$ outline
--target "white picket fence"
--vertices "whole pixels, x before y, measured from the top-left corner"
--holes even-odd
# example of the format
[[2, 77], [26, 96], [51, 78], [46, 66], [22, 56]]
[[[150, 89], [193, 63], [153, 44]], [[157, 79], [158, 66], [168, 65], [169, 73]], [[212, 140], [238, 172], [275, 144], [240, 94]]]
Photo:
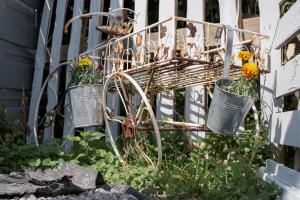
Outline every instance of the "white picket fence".
[[[271, 44], [266, 42], [262, 42], [262, 52], [269, 52], [263, 55], [271, 67], [271, 73], [262, 75], [261, 78], [261, 93], [263, 118], [267, 121], [271, 131], [270, 138], [272, 143], [300, 147], [300, 135], [299, 131], [300, 125], [300, 111], [296, 111], [282, 112], [283, 102], [282, 97], [290, 93], [300, 89], [300, 79], [297, 73], [300, 69], [299, 65], [300, 59], [300, 55], [298, 55], [283, 66], [281, 66], [281, 47], [289, 41], [300, 30], [300, 2], [295, 3], [291, 9], [280, 19], [280, 0], [259, 0], [260, 16], [260, 32], [270, 36]], [[56, 8], [53, 7], [53, 0], [46, 0], [45, 3], [36, 58], [34, 79], [30, 106], [29, 119], [30, 128], [32, 131], [33, 114], [35, 107], [35, 102], [39, 91], [41, 87], [44, 70], [46, 54], [46, 45], [49, 38], [49, 24], [52, 12], [56, 9], [55, 29], [52, 39], [52, 48], [50, 58], [50, 69], [60, 61], [60, 57], [63, 23], [65, 18], [66, 0], [57, 1]], [[285, 189], [282, 199], [300, 199], [300, 176], [299, 172], [288, 168], [269, 159], [265, 170], [260, 171], [260, 175], [267, 181], [275, 181]], [[185, 106], [185, 112], [184, 117], [186, 121], [190, 122], [203, 124], [206, 113], [205, 105], [207, 92], [203, 86], [194, 86], [186, 89]], [[219, 0], [220, 23], [238, 27], [240, 17], [242, 14], [239, 9], [241, 0]], [[162, 116], [173, 118], [174, 114], [174, 92], [171, 91], [167, 94], [159, 94], [157, 100], [157, 118], [162, 118]], [[193, 19], [205, 22], [206, 0], [187, 0], [187, 18]], [[68, 59], [72, 59], [79, 54], [80, 36], [82, 25], [82, 20], [77, 20], [72, 25], [71, 36], [68, 53]], [[153, 2], [146, 0], [135, 0], [134, 10], [139, 15], [139, 19], [135, 25], [134, 30], [138, 30], [146, 26], [148, 17], [147, 8], [148, 4]], [[169, 17], [176, 15], [178, 6], [177, 0], [159, 0], [159, 20], [163, 20]], [[59, 76], [57, 73], [53, 78], [48, 87], [48, 101], [47, 110], [50, 110], [56, 104], [57, 100], [56, 94], [59, 81]], [[92, 17], [89, 22], [88, 48], [100, 42], [100, 34], [94, 27], [101, 19], [97, 17]], [[64, 131], [64, 136], [68, 135], [73, 133], [71, 114], [68, 106], [65, 110]], [[103, 11], [104, 0], [90, 0], [90, 11]], [[84, 0], [74, 0], [73, 17], [83, 13]], [[124, 7], [124, 0], [110, 0], [110, 7], [113, 9]], [[45, 130], [45, 138], [52, 138], [53, 126]], [[200, 132], [191, 132], [191, 137], [204, 137], [204, 133]], [[296, 163], [300, 161], [300, 155], [299, 150], [296, 150]], [[66, 83], [69, 83], [70, 71], [67, 71]], [[196, 34], [204, 34], [200, 27]], [[33, 142], [32, 134], [28, 139], [28, 142]], [[165, 24], [171, 29], [172, 25]], [[69, 103], [67, 98], [65, 104]]]

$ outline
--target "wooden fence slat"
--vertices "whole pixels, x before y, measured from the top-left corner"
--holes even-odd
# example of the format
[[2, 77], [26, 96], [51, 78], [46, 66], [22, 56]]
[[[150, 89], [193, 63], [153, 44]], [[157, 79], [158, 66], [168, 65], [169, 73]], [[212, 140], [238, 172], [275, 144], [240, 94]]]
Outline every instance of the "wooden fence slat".
[[[271, 114], [282, 111], [283, 103], [282, 99], [273, 99], [275, 93], [274, 89], [275, 79], [275, 71], [280, 67], [281, 59], [281, 54], [280, 50], [272, 49], [270, 53], [270, 62], [271, 72], [266, 74], [261, 74], [260, 79], [261, 92], [260, 90], [261, 101], [262, 119], [269, 123], [270, 125], [271, 121]], [[260, 30], [262, 34], [270, 35], [270, 41], [272, 41], [275, 33], [277, 22], [280, 16], [279, 3], [276, 1], [272, 3], [268, 0], [259, 0], [260, 18]], [[267, 40], [261, 40], [261, 52], [269, 51], [270, 45]]]
[[[56, 13], [56, 17], [55, 21], [54, 28], [52, 43], [50, 59], [50, 64], [49, 69], [50, 71], [54, 68], [60, 63], [61, 49], [62, 44], [63, 30], [67, 5], [67, 1], [59, 1], [57, 2]], [[47, 91], [48, 100], [46, 108], [47, 112], [52, 111], [58, 102], [59, 79], [59, 72], [58, 72], [53, 75], [53, 76], [49, 81]], [[44, 133], [44, 139], [48, 140], [52, 138], [53, 138], [54, 128], [54, 123], [49, 126], [49, 127], [45, 128]], [[50, 117], [47, 117], [47, 122], [51, 121]]]
[[298, 111], [293, 111], [277, 113], [273, 114], [272, 119], [271, 138], [271, 142], [279, 144], [287, 145], [296, 147], [300, 147], [300, 134], [299, 129], [300, 131], [300, 125], [299, 121], [300, 117], [300, 111], [296, 110]]
[[[195, 86], [186, 88], [185, 99], [185, 106], [184, 113], [185, 111], [184, 117], [185, 121], [200, 124], [205, 124], [205, 107], [206, 97], [205, 86], [198, 85], [200, 86]], [[205, 0], [187, 0], [187, 18], [200, 21], [205, 21]], [[196, 26], [197, 30], [195, 37], [193, 38], [195, 40], [200, 36], [200, 41], [194, 41], [199, 48], [204, 49], [204, 40], [201, 39], [204, 39], [204, 29], [202, 25], [194, 24]], [[205, 138], [205, 132], [193, 131], [189, 133], [189, 134], [192, 139]], [[192, 38], [187, 37], [186, 40], [192, 39]]]
[[284, 15], [279, 21], [276, 34], [275, 36], [274, 43], [275, 48], [280, 49], [282, 46], [288, 42], [299, 33], [300, 29], [300, 22], [299, 24], [300, 18], [300, 3], [298, 2], [297, 2], [289, 9], [287, 13], [284, 14]]
[[[169, 91], [157, 94], [156, 107], [156, 118], [160, 120], [162, 119], [166, 119], [173, 120], [174, 100], [174, 91]], [[176, 0], [160, 0], [159, 3], [159, 21], [161, 21], [173, 16], [176, 16], [177, 10], [178, 1]], [[172, 21], [162, 24], [167, 27], [167, 34], [163, 39], [164, 45], [169, 48], [169, 56], [172, 51], [173, 47], [172, 46], [172, 40], [175, 38], [169, 38], [168, 40], [168, 34], [173, 34], [174, 30], [173, 23]], [[161, 46], [162, 41], [158, 40], [160, 41], [159, 45]], [[161, 34], [158, 34], [158, 38], [159, 36]]]
[[273, 183], [274, 182], [279, 185], [282, 189], [284, 189], [279, 199], [284, 200], [300, 200], [300, 173], [287, 167], [272, 160], [267, 160], [267, 162], [266, 169], [262, 170], [259, 171], [258, 174], [262, 179], [269, 183]]
[[289, 61], [284, 65], [278, 68], [276, 72], [276, 91], [275, 96], [276, 98], [287, 95], [288, 94], [300, 89], [300, 62], [300, 54], [294, 58]]
[[[88, 48], [90, 48], [96, 45], [100, 42], [101, 34], [97, 29], [96, 31], [96, 26], [97, 26], [99, 22], [101, 22], [102, 17], [96, 16], [92, 16], [89, 21], [89, 25], [88, 40]], [[91, 0], [90, 7], [90, 12], [97, 12], [102, 11], [103, 7], [104, 0]], [[96, 53], [95, 51], [94, 54]]]
[[[114, 108], [114, 113], [117, 115], [119, 115], [120, 111], [120, 99], [117, 93], [115, 94], [108, 92], [107, 99], [107, 106], [111, 108]], [[125, 7], [124, 6], [124, 0], [110, 0], [110, 9], [112, 10]], [[119, 126], [118, 122], [112, 122], [110, 127], [111, 131], [113, 137], [116, 138], [119, 132]], [[110, 69], [113, 69], [111, 68], [113, 67], [109, 66]], [[115, 12], [114, 14], [119, 14]], [[115, 97], [112, 96], [116, 95], [115, 96]], [[111, 104], [115, 103], [114, 104], [114, 105]], [[112, 99], [115, 98], [114, 100]]]
[[29, 128], [31, 133], [30, 134], [27, 138], [27, 143], [33, 143], [34, 141], [33, 130], [33, 118], [37, 100], [42, 84], [45, 62], [46, 62], [45, 58], [46, 58], [45, 52], [46, 53], [47, 44], [49, 29], [51, 18], [53, 2], [53, 0], [45, 0], [42, 18], [41, 25], [39, 30], [39, 34], [37, 47], [37, 51], [35, 59], [35, 67], [33, 81], [32, 86], [32, 90], [30, 102], [30, 106], [28, 120]]
[[[148, 14], [147, 16], [148, 8], [148, 0], [138, 0], [140, 1], [135, 1], [134, 10], [138, 16], [138, 20], [137, 20], [135, 25], [133, 31], [137, 31], [147, 26], [147, 20]], [[137, 36], [134, 36], [133, 39], [134, 45], [133, 49], [135, 52], [139, 52], [146, 41], [146, 32], [143, 32], [141, 33], [142, 37], [142, 44], [139, 48], [136, 44], [136, 42]], [[136, 112], [139, 105], [141, 101], [141, 96], [136, 94], [136, 95], [133, 96], [133, 103], [132, 108], [131, 108], [133, 112]]]
[[[81, 20], [77, 20], [72, 23], [72, 24], [70, 40], [69, 48], [68, 49], [68, 60], [71, 60], [77, 57], [79, 53], [80, 49], [80, 41], [82, 22]], [[67, 105], [65, 109], [65, 113], [63, 135], [65, 137], [71, 134], [73, 134], [74, 128], [72, 119], [72, 115], [69, 97], [68, 98], [68, 94], [66, 97], [65, 104]], [[77, 16], [83, 13], [84, 4], [84, 0], [74, 0], [74, 5], [73, 16]], [[67, 67], [66, 76], [66, 86], [67, 88], [70, 80], [71, 70], [72, 70], [70, 66]], [[72, 146], [72, 142], [69, 142], [65, 144], [65, 149], [69, 151]]]

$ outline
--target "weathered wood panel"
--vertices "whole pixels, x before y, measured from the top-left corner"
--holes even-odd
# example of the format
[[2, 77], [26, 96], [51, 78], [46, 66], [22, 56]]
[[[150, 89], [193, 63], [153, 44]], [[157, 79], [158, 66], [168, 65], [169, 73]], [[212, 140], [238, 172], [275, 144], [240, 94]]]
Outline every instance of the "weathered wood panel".
[[[50, 59], [50, 65], [49, 69], [50, 71], [57, 66], [60, 62], [61, 50], [63, 34], [63, 30], [67, 5], [67, 1], [58, 1], [56, 7], [56, 16], [55, 20], [53, 36], [52, 43]], [[60, 75], [59, 77], [59, 72], [56, 73], [52, 75], [54, 76], [49, 80], [47, 91], [48, 100], [46, 108], [47, 112], [52, 111], [58, 102], [58, 97], [59, 81]], [[48, 140], [52, 138], [54, 133], [54, 124], [51, 125], [44, 130], [44, 140]], [[47, 117], [47, 121], [49, 122], [51, 118]]]
[[[192, 87], [186, 88], [185, 98], [185, 102], [184, 117], [185, 121], [200, 124], [205, 124], [205, 107], [206, 97], [205, 86], [194, 86]], [[187, 0], [187, 18], [200, 21], [205, 21], [205, 0]], [[202, 25], [195, 24], [197, 31], [195, 37], [193, 38], [186, 36], [186, 40], [190, 42], [196, 42], [195, 39], [200, 38], [204, 39], [204, 30]], [[192, 139], [196, 139], [205, 137], [205, 132], [192, 131], [189, 134]], [[203, 42], [199, 42], [198, 47], [203, 49], [204, 45], [203, 40], [200, 40]]]
[[27, 49], [3, 40], [0, 40], [0, 88], [14, 89], [21, 90], [23, 89], [27, 90], [31, 89], [33, 70], [34, 72], [34, 54], [33, 50]]
[[[41, 7], [41, 6], [44, 2], [45, 1], [38, 0], [32, 1], [34, 0], [14, 0], [16, 1], [20, 1], [28, 5], [33, 8], [36, 8], [37, 9]], [[8, 0], [11, 1], [13, 0]]]
[[[166, 92], [157, 94], [156, 105], [156, 118], [160, 120], [162, 119], [166, 119], [173, 120], [174, 100], [174, 91], [168, 91]], [[173, 16], [176, 16], [177, 10], [178, 1], [176, 0], [160, 0], [159, 3], [159, 21], [161, 21]], [[174, 34], [170, 38], [168, 35], [173, 34], [172, 32], [174, 29], [174, 25], [172, 21], [170, 22], [164, 23], [163, 26], [166, 26], [167, 30], [166, 36], [160, 40], [159, 39], [159, 43], [160, 47], [163, 42], [165, 46], [165, 47], [169, 47], [169, 57], [172, 52], [173, 46], [172, 40], [173, 42], [175, 38]], [[158, 36], [159, 38], [159, 33]]]
[[284, 65], [278, 68], [276, 72], [276, 98], [286, 95], [300, 89], [300, 54], [294, 58], [289, 61]]
[[[77, 20], [72, 23], [70, 42], [68, 52], [68, 60], [71, 60], [77, 57], [79, 53], [80, 47], [80, 37], [81, 33], [82, 21], [81, 20]], [[71, 134], [73, 134], [74, 129], [72, 117], [72, 113], [71, 109], [69, 96], [67, 95], [66, 97], [65, 104], [68, 105], [65, 109], [64, 127], [63, 130], [63, 137], [65, 137]], [[83, 13], [84, 4], [84, 0], [74, 0], [74, 5], [73, 16], [77, 16]], [[67, 66], [66, 79], [66, 87], [68, 87], [69, 81], [70, 83], [71, 73], [71, 66]], [[72, 147], [72, 144], [73, 143], [69, 142], [65, 144], [65, 148], [68, 152]]]
[[38, 32], [38, 27], [35, 26], [35, 18], [36, 18], [34, 10], [32, 8], [21, 2], [13, 0], [2, 0], [0, 3], [0, 26], [2, 27], [0, 30], [0, 39], [6, 40], [18, 45], [32, 49], [35, 49], [37, 40]]
[[296, 147], [300, 147], [300, 122], [299, 124], [300, 118], [300, 111], [290, 111], [288, 112], [276, 113], [272, 115], [272, 119], [271, 138], [271, 142], [279, 144], [282, 144]]
[[284, 200], [299, 200], [300, 198], [300, 173], [287, 167], [272, 160], [267, 160], [267, 162], [266, 169], [262, 170], [259, 171], [258, 174], [262, 179], [269, 183], [273, 183], [274, 182], [284, 189], [279, 199]]
[[27, 142], [29, 143], [33, 143], [34, 141], [32, 128], [33, 126], [33, 118], [36, 104], [39, 93], [42, 85], [42, 81], [44, 70], [46, 54], [47, 41], [48, 39], [49, 29], [51, 18], [53, 2], [53, 0], [46, 0], [44, 6], [43, 12], [39, 34], [37, 47], [37, 51], [35, 59], [35, 67], [33, 80], [32, 87], [32, 92], [30, 102], [30, 107], [28, 120], [29, 128], [31, 132], [30, 136], [27, 137]]
[[278, 49], [288, 42], [299, 33], [300, 29], [300, 22], [299, 24], [300, 18], [300, 3], [298, 2], [297, 1], [288, 11], [288, 12], [283, 15], [278, 24], [277, 30], [274, 41], [274, 47]]

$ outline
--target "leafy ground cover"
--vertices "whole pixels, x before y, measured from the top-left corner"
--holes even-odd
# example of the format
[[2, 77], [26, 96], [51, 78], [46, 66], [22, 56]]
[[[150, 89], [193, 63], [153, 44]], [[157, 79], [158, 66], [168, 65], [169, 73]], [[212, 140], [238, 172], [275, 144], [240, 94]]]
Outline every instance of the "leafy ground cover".
[[65, 153], [59, 142], [55, 141], [46, 142], [38, 147], [31, 145], [18, 145], [0, 148], [0, 173], [8, 173], [12, 171], [18, 171], [25, 167], [39, 167], [44, 168], [53, 167], [63, 160], [77, 163], [81, 165], [93, 167], [101, 172], [108, 182], [129, 184], [139, 189], [144, 193], [148, 195], [156, 196], [162, 199], [189, 199], [193, 198], [212, 199], [273, 199], [281, 191], [274, 185], [269, 185], [256, 177], [256, 171], [263, 165], [265, 160], [268, 156], [268, 143], [262, 137], [258, 149], [255, 161], [252, 165], [248, 164], [250, 156], [255, 144], [252, 127], [252, 119], [248, 118], [246, 134], [230, 137], [214, 134], [207, 134], [206, 138], [198, 143], [198, 148], [190, 148], [187, 138], [184, 134], [172, 132], [162, 133], [163, 143], [163, 163], [161, 171], [156, 171], [152, 168], [141, 162], [124, 165], [115, 157], [106, 141], [103, 133], [98, 133], [81, 132], [79, 136], [72, 136], [67, 139], [74, 142], [74, 151], [70, 153]]

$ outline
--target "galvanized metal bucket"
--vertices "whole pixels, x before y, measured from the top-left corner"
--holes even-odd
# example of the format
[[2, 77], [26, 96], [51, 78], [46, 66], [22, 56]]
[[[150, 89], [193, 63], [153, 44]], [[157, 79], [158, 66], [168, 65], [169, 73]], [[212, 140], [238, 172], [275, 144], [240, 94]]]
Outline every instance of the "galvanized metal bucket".
[[83, 86], [77, 86], [69, 88], [69, 96], [70, 98], [72, 111], [74, 127], [76, 128], [81, 127], [88, 127], [99, 126], [103, 125], [102, 99], [102, 97], [103, 85], [85, 85]]
[[226, 26], [227, 31], [226, 34], [226, 49], [224, 65], [223, 78], [216, 81], [212, 101], [210, 105], [208, 117], [207, 122], [207, 127], [213, 131], [219, 133], [227, 135], [235, 135], [238, 129], [244, 120], [245, 117], [249, 111], [253, 102], [250, 97], [242, 96], [233, 94], [223, 89], [223, 88], [228, 86], [233, 82], [227, 78], [229, 78], [229, 73], [231, 62], [233, 42], [233, 30], [230, 26]]
[[230, 85], [232, 81], [227, 79], [220, 79], [215, 83], [215, 87], [212, 101], [210, 105], [207, 123], [207, 127], [213, 131], [219, 133], [227, 135], [235, 135], [245, 118], [251, 107], [253, 102], [251, 98], [249, 97], [236, 95], [222, 89], [222, 87]]

